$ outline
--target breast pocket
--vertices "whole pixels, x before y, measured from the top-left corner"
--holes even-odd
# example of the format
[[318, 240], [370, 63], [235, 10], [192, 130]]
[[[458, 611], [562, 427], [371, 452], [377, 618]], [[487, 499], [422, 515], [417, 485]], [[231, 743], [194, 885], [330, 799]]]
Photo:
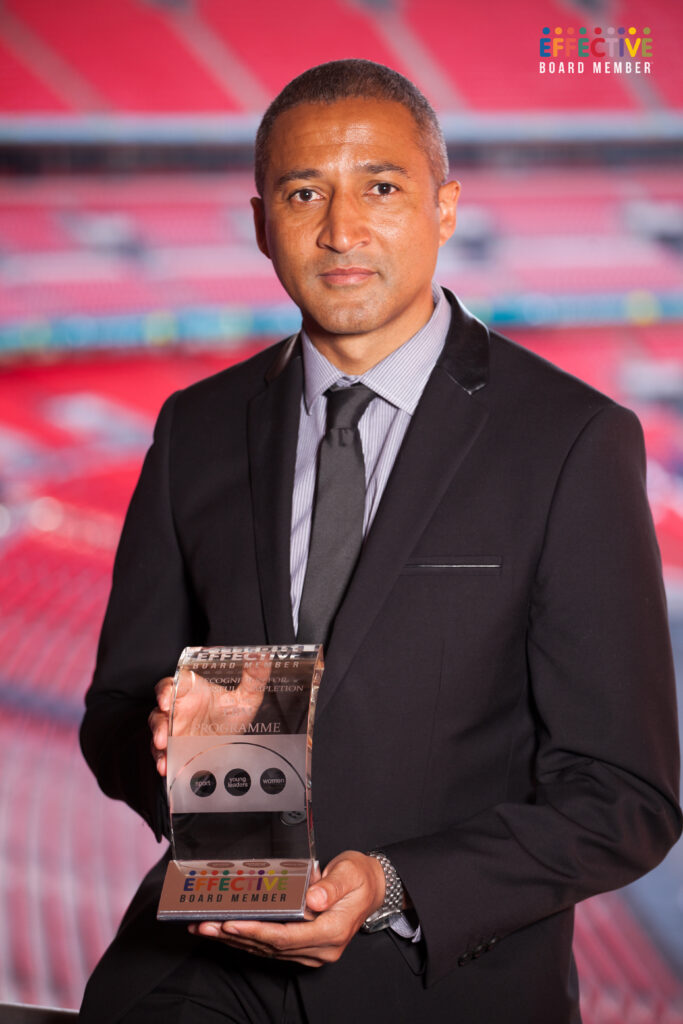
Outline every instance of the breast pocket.
[[503, 561], [500, 556], [485, 555], [465, 556], [435, 556], [415, 557], [405, 564], [402, 570], [402, 574], [437, 574], [462, 576], [469, 575], [500, 575], [502, 571]]

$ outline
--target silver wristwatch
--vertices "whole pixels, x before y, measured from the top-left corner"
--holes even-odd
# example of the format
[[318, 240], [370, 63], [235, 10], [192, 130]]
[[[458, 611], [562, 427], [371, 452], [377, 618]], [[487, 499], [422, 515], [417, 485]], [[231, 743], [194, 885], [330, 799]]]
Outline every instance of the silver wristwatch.
[[361, 927], [361, 932], [372, 933], [388, 927], [391, 923], [402, 911], [404, 890], [400, 879], [393, 865], [387, 856], [382, 851], [372, 851], [367, 854], [378, 860], [383, 870], [385, 881], [385, 890], [384, 901], [378, 910], [368, 916]]

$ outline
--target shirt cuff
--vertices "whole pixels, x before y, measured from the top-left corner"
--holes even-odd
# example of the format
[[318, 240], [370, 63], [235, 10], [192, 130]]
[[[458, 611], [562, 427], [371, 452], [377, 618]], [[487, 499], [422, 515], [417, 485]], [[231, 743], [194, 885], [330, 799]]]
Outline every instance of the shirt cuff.
[[410, 922], [405, 914], [402, 913], [391, 921], [390, 928], [397, 934], [404, 939], [408, 939], [413, 943], [419, 942], [421, 938], [421, 927], [419, 923], [415, 926]]

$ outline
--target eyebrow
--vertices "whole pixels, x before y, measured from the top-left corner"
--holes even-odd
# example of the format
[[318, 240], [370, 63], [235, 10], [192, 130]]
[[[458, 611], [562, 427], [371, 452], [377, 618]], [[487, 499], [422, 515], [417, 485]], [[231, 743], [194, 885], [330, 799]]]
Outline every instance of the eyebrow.
[[[290, 182], [304, 179], [318, 179], [323, 177], [323, 172], [314, 168], [295, 168], [280, 176], [275, 183], [275, 188], [278, 189]], [[358, 164], [354, 167], [354, 171], [375, 174], [390, 172], [398, 173], [410, 178], [411, 176], [406, 168], [391, 162], [387, 161], [379, 163], [366, 163]]]
[[275, 187], [279, 188], [283, 185], [289, 182], [302, 179], [318, 178], [322, 177], [321, 171], [311, 168], [293, 169], [280, 176], [275, 183]]

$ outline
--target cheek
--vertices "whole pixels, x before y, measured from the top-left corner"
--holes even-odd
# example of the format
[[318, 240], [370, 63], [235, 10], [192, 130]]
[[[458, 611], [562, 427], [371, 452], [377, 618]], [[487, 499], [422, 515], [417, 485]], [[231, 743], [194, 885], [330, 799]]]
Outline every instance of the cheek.
[[383, 234], [383, 247], [389, 261], [400, 275], [413, 277], [420, 267], [424, 267], [426, 272], [432, 273], [435, 264], [439, 246], [439, 230], [438, 223], [425, 217], [417, 218], [407, 217], [396, 220], [387, 226]]
[[300, 273], [305, 260], [305, 254], [307, 247], [305, 243], [305, 233], [299, 229], [290, 228], [286, 231], [271, 231], [267, 233], [267, 238], [271, 259], [280, 279], [295, 280]]
[[376, 230], [394, 250], [403, 250], [429, 247], [430, 249], [437, 245], [440, 235], [440, 225], [438, 210], [435, 206], [426, 206], [400, 212], [383, 218], [376, 224]]

